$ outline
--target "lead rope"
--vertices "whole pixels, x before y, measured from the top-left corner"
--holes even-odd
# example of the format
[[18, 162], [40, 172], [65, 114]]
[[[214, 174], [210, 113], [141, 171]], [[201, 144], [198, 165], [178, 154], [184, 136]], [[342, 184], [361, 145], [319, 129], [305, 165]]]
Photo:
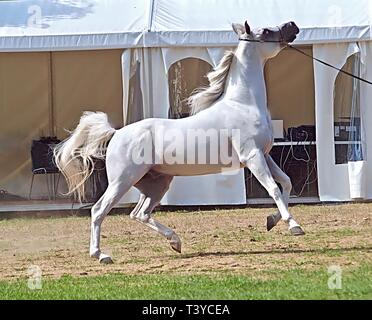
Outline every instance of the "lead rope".
[[287, 44], [287, 48], [288, 47], [310, 58], [322, 64], [339, 71], [349, 76], [359, 80], [368, 84], [372, 85], [372, 82], [351, 73], [342, 69], [336, 67], [332, 65], [331, 64], [317, 58], [305, 52], [304, 51], [289, 44]]
[[[336, 67], [332, 65], [305, 52], [304, 51], [289, 44], [286, 44], [287, 47], [296, 51], [311, 59], [336, 70], [349, 76], [361, 81], [370, 85], [372, 85], [372, 81], [367, 80], [342, 69]], [[276, 43], [283, 43], [282, 39], [283, 39], [281, 31], [280, 30], [281, 37], [281, 41], [267, 41], [252, 39], [239, 39], [239, 41], [255, 42], [264, 43], [266, 42], [271, 43], [275, 42]]]

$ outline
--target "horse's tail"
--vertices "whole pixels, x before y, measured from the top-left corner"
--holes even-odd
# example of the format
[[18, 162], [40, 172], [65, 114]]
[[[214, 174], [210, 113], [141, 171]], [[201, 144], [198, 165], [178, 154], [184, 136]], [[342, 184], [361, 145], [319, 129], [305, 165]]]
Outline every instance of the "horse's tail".
[[84, 112], [77, 127], [68, 138], [57, 145], [54, 150], [54, 160], [56, 165], [66, 179], [69, 194], [75, 193], [79, 201], [85, 200], [85, 183], [93, 172], [94, 168], [94, 159], [104, 159], [106, 154], [107, 144], [115, 133], [115, 129], [110, 125], [106, 114], [101, 112]]

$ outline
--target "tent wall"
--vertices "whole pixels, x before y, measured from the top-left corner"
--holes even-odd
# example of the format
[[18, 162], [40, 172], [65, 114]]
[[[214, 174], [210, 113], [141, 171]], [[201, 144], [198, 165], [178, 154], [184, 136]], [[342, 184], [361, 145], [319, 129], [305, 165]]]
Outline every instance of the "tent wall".
[[[372, 120], [372, 109], [371, 105], [372, 97], [372, 91], [371, 86], [365, 83], [360, 83], [360, 96], [361, 112], [364, 117], [364, 126], [363, 124], [364, 135], [366, 139], [365, 157], [367, 164], [365, 172], [366, 178], [366, 193], [367, 191], [366, 198], [372, 199], [372, 144], [372, 127], [370, 124]], [[365, 42], [359, 44], [361, 52], [362, 61], [364, 68], [364, 73], [361, 75], [367, 79], [372, 79], [372, 66], [370, 62], [372, 58], [372, 42]]]
[[[13, 195], [27, 197], [31, 176], [31, 170], [30, 149], [32, 139], [49, 134], [51, 125], [49, 115], [50, 100], [49, 89], [49, 82], [50, 78], [49, 67], [49, 53], [0, 53], [0, 175], [0, 188], [9, 194], [2, 196], [7, 199], [17, 199], [9, 196]], [[47, 191], [40, 188], [40, 192]]]
[[59, 138], [64, 138], [67, 134], [64, 129], [72, 129], [76, 127], [80, 117], [84, 111], [102, 111], [107, 113], [112, 124], [117, 128], [121, 127], [123, 123], [122, 104], [122, 86], [120, 64], [122, 50], [105, 50], [103, 51], [58, 52], [52, 53], [53, 71], [53, 99], [56, 133]]
[[[335, 157], [334, 124], [334, 87], [338, 71], [319, 64], [315, 62], [314, 67], [315, 76], [317, 147], [318, 181], [320, 201], [347, 201], [351, 200], [350, 192], [349, 167], [347, 163], [336, 164]], [[360, 45], [356, 43], [342, 43], [338, 44], [314, 45], [314, 56], [324, 60], [340, 68], [344, 66], [348, 58], [356, 52], [360, 52], [364, 71], [361, 76], [371, 78], [371, 69], [366, 62], [372, 57], [370, 49], [371, 44], [367, 43]], [[365, 141], [367, 152], [366, 165], [361, 174], [366, 177], [367, 182], [364, 188], [366, 188], [366, 198], [372, 198], [372, 190], [371, 186], [372, 172], [370, 166], [370, 150], [372, 146], [372, 133], [368, 125], [372, 116], [370, 109], [370, 102], [371, 90], [370, 86], [362, 84], [360, 93], [361, 101], [361, 110], [362, 126], [365, 131]]]
[[[267, 61], [265, 68], [265, 76], [268, 100], [268, 105], [272, 118], [278, 120], [283, 120], [284, 128], [295, 127], [302, 125], [315, 125], [315, 103], [314, 80], [314, 73], [312, 60], [305, 56], [291, 49], [285, 49], [276, 57]], [[311, 47], [300, 48], [309, 54], [313, 53]]]
[[[89, 110], [106, 112], [115, 127], [121, 127], [123, 122], [122, 101], [122, 84], [120, 64], [122, 50], [106, 50], [102, 51], [86, 51], [43, 53], [0, 53], [0, 189], [17, 196], [24, 198], [28, 197], [31, 178], [31, 162], [30, 153], [32, 140], [43, 136], [56, 135], [60, 140], [67, 136], [65, 129], [71, 130], [75, 128], [83, 111]], [[45, 178], [37, 174], [32, 192], [33, 198], [48, 198], [48, 193], [45, 184]], [[63, 190], [63, 182], [58, 189]]]

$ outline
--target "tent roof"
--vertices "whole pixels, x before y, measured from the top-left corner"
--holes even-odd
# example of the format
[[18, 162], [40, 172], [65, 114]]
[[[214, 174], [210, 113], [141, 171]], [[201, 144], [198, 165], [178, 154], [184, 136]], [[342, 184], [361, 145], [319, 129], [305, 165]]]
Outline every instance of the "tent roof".
[[148, 27], [151, 7], [150, 0], [60, 0], [19, 0], [15, 1], [0, 1], [0, 51], [19, 51], [58, 50], [112, 48], [118, 48], [138, 46], [142, 44], [143, 33]]
[[155, 33], [157, 41], [163, 43], [193, 44], [197, 43], [218, 44], [229, 44], [236, 43], [236, 35], [231, 32], [231, 23], [248, 21], [252, 28], [270, 26], [275, 26], [288, 21], [295, 21], [300, 28], [301, 32], [296, 42], [301, 43], [339, 42], [371, 39], [372, 9], [372, 1], [364, 0], [338, 0], [336, 5], [334, 0], [236, 0], [229, 1], [219, 0], [189, 0], [185, 1], [173, 0], [158, 0], [154, 2], [151, 30]]
[[334, 0], [234, 0], [230, 1], [220, 0], [67, 0], [50, 1], [44, 0], [19, 0], [17, 1], [0, 1], [0, 51], [28, 51], [142, 47], [175, 46], [219, 46], [236, 44], [236, 36], [231, 30], [231, 22], [242, 22], [247, 19], [252, 27], [274, 26], [293, 19], [299, 26], [302, 31], [295, 43], [319, 43], [372, 40], [372, 3], [368, 0], [338, 0], [336, 5]]

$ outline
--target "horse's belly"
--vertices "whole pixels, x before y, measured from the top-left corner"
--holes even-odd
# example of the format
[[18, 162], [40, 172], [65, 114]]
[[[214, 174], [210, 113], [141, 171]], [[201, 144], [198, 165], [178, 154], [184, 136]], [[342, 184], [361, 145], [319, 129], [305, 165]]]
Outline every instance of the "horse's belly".
[[228, 151], [228, 150], [219, 151], [222, 152], [218, 155], [198, 158], [192, 157], [181, 157], [178, 162], [176, 161], [170, 164], [169, 160], [164, 162], [155, 164], [152, 169], [153, 170], [161, 173], [170, 175], [175, 176], [186, 176], [201, 175], [214, 174], [221, 173], [229, 171], [236, 170], [242, 167], [237, 154], [232, 150]]
[[210, 164], [174, 164], [172, 165], [168, 164], [156, 165], [151, 169], [154, 171], [165, 174], [175, 176], [187, 176], [204, 175], [222, 173], [229, 171], [236, 170], [243, 166], [239, 163], [235, 165], [229, 164], [230, 165]]
[[271, 125], [271, 123], [269, 127], [260, 128], [260, 129], [256, 135], [254, 137], [255, 142], [257, 147], [258, 147], [262, 150], [264, 154], [268, 154], [272, 148], [274, 141], [273, 131]]

